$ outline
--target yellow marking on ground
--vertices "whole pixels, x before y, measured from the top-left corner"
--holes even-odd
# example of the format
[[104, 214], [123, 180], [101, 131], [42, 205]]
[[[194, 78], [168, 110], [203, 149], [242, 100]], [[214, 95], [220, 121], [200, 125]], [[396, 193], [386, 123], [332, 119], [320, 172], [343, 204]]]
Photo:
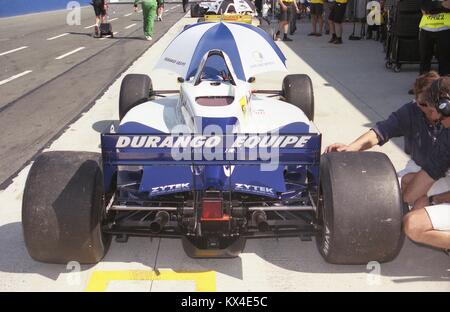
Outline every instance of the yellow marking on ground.
[[148, 280], [157, 281], [194, 281], [196, 284], [196, 292], [216, 292], [216, 272], [212, 271], [196, 272], [176, 272], [172, 270], [161, 270], [157, 271], [141, 270], [127, 270], [125, 271], [94, 271], [90, 278], [85, 291], [90, 292], [102, 292], [106, 291], [108, 284], [112, 281], [150, 281]]

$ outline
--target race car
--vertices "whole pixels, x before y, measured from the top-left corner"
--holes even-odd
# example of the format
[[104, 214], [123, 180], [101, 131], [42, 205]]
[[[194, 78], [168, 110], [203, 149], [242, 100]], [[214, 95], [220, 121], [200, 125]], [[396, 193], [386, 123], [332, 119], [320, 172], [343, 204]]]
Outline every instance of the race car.
[[256, 8], [253, 2], [249, 0], [214, 0], [210, 1], [204, 1], [197, 3], [191, 4], [191, 17], [202, 17], [206, 15], [214, 15], [231, 14], [246, 15], [257, 16]]
[[253, 90], [254, 77], [245, 81], [237, 77], [231, 61], [225, 52], [213, 49], [205, 53], [193, 77], [179, 78], [180, 90], [153, 90], [150, 77], [142, 74], [128, 74], [122, 81], [119, 102], [120, 125], [101, 135], [101, 154], [82, 152], [44, 152], [34, 161], [28, 176], [23, 196], [22, 219], [26, 247], [32, 258], [38, 261], [56, 263], [75, 261], [82, 263], [96, 263], [103, 258], [113, 237], [119, 242], [126, 242], [130, 236], [170, 238], [181, 239], [185, 252], [193, 258], [218, 258], [235, 257], [244, 251], [246, 239], [297, 237], [305, 241], [315, 238], [319, 251], [327, 262], [341, 264], [366, 264], [370, 261], [386, 262], [394, 259], [402, 246], [403, 238], [401, 227], [403, 207], [397, 176], [389, 159], [383, 153], [369, 152], [330, 153], [321, 156], [321, 135], [314, 123], [314, 99], [311, 78], [302, 74], [286, 75], [279, 90]]

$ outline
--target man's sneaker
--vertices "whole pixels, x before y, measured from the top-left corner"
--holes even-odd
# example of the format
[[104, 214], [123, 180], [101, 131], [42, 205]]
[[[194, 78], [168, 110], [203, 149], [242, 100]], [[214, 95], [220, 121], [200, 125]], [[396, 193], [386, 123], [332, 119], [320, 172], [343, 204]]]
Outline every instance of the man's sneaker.
[[146, 40], [151, 41], [152, 39], [152, 37], [150, 36], [146, 36]]
[[343, 43], [342, 38], [336, 38], [336, 41], [335, 39], [334, 44], [342, 44]]
[[332, 36], [330, 40], [329, 39], [329, 43], [334, 43], [335, 42], [337, 38], [335, 34], [332, 34]]
[[284, 41], [294, 41], [288, 37], [286, 36], [288, 35], [284, 35], [283, 40]]
[[314, 35], [318, 37], [321, 37], [322, 35], [322, 33], [315, 33]]
[[310, 33], [306, 36], [314, 36], [317, 34], [313, 32]]

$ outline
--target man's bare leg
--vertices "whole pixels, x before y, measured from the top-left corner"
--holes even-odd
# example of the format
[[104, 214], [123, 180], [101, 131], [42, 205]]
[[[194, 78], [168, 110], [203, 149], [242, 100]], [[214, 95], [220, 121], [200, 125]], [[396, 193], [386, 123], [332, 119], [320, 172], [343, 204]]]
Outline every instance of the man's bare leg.
[[446, 249], [450, 249], [450, 232], [446, 231], [442, 231], [434, 230], [430, 219], [426, 210], [423, 205], [425, 201], [428, 201], [424, 198], [419, 198], [418, 203], [413, 210], [404, 217], [404, 230], [406, 235], [412, 240], [416, 242], [432, 246], [438, 248]]

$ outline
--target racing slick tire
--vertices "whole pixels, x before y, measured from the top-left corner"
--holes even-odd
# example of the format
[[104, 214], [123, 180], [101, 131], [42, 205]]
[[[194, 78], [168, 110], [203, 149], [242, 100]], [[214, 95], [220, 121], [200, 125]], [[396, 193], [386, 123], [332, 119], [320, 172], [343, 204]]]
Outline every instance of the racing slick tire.
[[129, 74], [124, 77], [121, 84], [119, 100], [119, 119], [121, 120], [130, 109], [149, 100], [149, 96], [152, 91], [152, 83], [151, 79], [148, 75], [140, 74]]
[[282, 85], [282, 95], [286, 102], [290, 103], [299, 108], [305, 113], [309, 120], [314, 121], [314, 96], [312, 82], [309, 76], [304, 74], [294, 74], [292, 75], [287, 75], [284, 79]]
[[103, 258], [109, 247], [112, 237], [102, 232], [101, 227], [104, 217], [103, 175], [100, 165], [100, 157], [99, 153], [58, 151], [43, 153], [36, 159], [31, 168], [25, 186], [22, 207], [22, 221], [25, 244], [29, 254], [34, 260], [49, 263], [66, 264], [71, 261], [76, 261], [82, 264], [93, 264], [98, 262]]
[[404, 241], [404, 235], [402, 231], [403, 203], [397, 176], [392, 164], [385, 154], [376, 152], [334, 152], [325, 154], [321, 157], [320, 172], [320, 197], [318, 205], [318, 222], [322, 229], [318, 233], [316, 237], [317, 246], [325, 261], [336, 264], [366, 264], [372, 261], [385, 262], [393, 260], [399, 253]]

